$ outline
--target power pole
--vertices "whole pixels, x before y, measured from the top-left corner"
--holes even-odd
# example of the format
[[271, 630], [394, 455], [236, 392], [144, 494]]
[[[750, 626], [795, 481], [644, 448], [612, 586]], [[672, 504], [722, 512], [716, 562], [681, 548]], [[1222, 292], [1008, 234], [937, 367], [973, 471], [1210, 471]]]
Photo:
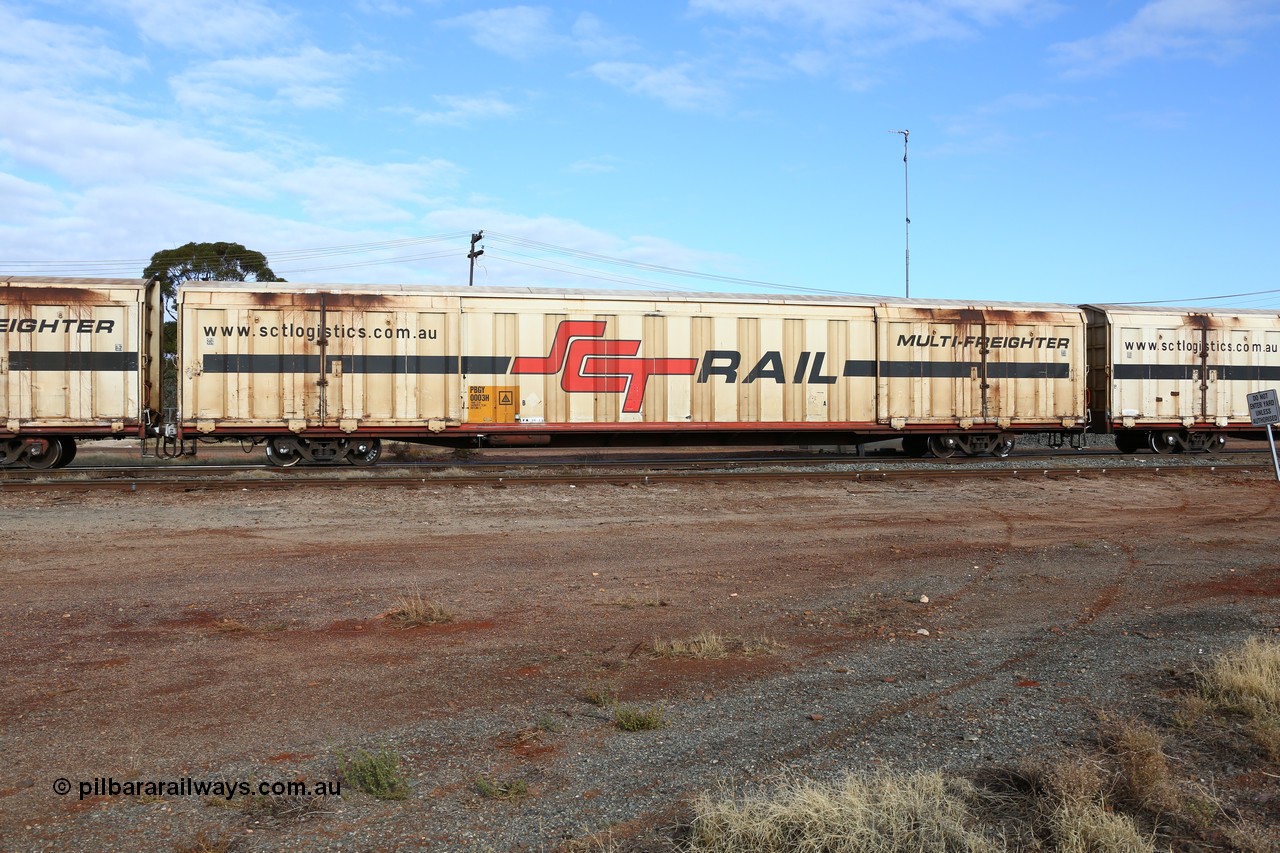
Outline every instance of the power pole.
[[469, 287], [474, 285], [474, 277], [475, 259], [484, 254], [483, 248], [477, 250], [476, 245], [483, 237], [483, 230], [471, 234], [471, 249], [468, 255], [470, 262]]
[[906, 239], [905, 260], [905, 297], [910, 298], [909, 277], [909, 228], [911, 221], [909, 217], [909, 201], [908, 164], [908, 150], [909, 130], [891, 130], [887, 132], [902, 134], [904, 141], [904, 202]]

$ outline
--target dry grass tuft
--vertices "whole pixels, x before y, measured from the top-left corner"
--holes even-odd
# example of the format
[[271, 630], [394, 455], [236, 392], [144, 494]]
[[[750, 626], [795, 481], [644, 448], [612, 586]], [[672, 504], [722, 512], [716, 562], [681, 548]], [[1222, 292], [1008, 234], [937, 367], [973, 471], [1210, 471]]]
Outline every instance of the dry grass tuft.
[[1130, 817], [1109, 811], [1100, 803], [1087, 800], [1062, 800], [1051, 814], [1048, 821], [1048, 831], [1052, 841], [1051, 849], [1059, 853], [1148, 853], [1154, 853], [1155, 848], [1153, 842], [1141, 834]]
[[758, 655], [774, 655], [787, 646], [765, 635], [761, 635], [757, 637], [744, 639], [741, 642], [741, 650], [747, 657]]
[[175, 853], [230, 853], [234, 848], [236, 839], [234, 836], [226, 835], [213, 836], [202, 829], [192, 840], [174, 846]]
[[585, 687], [580, 695], [583, 700], [597, 707], [610, 707], [618, 703], [616, 688], [611, 685], [592, 684]]
[[521, 798], [529, 793], [528, 784], [523, 780], [518, 779], [510, 780], [490, 780], [483, 777], [479, 777], [473, 782], [480, 795], [487, 799], [512, 800]]
[[1280, 640], [1253, 638], [1244, 643], [1238, 650], [1220, 655], [1201, 676], [1201, 696], [1214, 707], [1230, 712], [1242, 714], [1249, 719], [1249, 735], [1271, 757], [1280, 759]]
[[1207, 699], [1254, 717], [1280, 717], [1280, 641], [1260, 638], [1250, 638], [1239, 650], [1219, 655], [1203, 675], [1202, 692]]
[[654, 639], [652, 653], [654, 657], [667, 658], [718, 659], [735, 653], [750, 657], [758, 655], [772, 655], [785, 648], [785, 645], [765, 635], [752, 638], [730, 638], [711, 632], [704, 632], [692, 638], [681, 640], [670, 640]]
[[728, 653], [724, 638], [712, 632], [705, 632], [689, 639], [664, 641], [656, 638], [653, 644], [653, 656], [665, 658], [678, 658], [685, 657], [699, 659], [724, 658]]
[[453, 614], [440, 604], [424, 598], [420, 592], [415, 592], [398, 597], [394, 606], [385, 616], [387, 623], [393, 627], [403, 629], [434, 624], [447, 623], [453, 620]]
[[1182, 797], [1174, 781], [1164, 749], [1164, 739], [1156, 730], [1138, 721], [1103, 718], [1101, 735], [1106, 753], [1114, 765], [1112, 796], [1117, 803], [1140, 811], [1177, 812], [1182, 804]]
[[974, 828], [975, 820], [971, 807], [977, 798], [971, 783], [934, 774], [921, 774], [907, 777], [881, 776], [864, 779], [849, 777], [841, 783], [826, 785], [808, 781], [789, 782], [771, 794], [741, 794], [720, 798], [707, 794], [695, 801], [690, 853], [783, 853], [787, 851], [819, 851], [873, 853], [918, 853], [924, 851], [975, 853], [1003, 850], [1003, 845]]
[[251, 631], [250, 626], [233, 618], [224, 618], [214, 623], [213, 628], [220, 633], [232, 634], [247, 633]]

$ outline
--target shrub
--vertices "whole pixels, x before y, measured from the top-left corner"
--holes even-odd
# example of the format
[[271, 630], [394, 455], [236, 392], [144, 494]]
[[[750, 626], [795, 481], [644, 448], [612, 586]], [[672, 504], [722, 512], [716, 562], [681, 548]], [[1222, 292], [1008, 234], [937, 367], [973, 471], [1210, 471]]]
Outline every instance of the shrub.
[[376, 798], [390, 800], [402, 800], [407, 798], [410, 786], [400, 772], [400, 757], [387, 747], [374, 752], [359, 749], [352, 755], [338, 754], [339, 772], [343, 780]]
[[622, 731], [635, 732], [659, 729], [666, 725], [665, 712], [660, 706], [652, 706], [647, 709], [642, 709], [636, 706], [629, 705], [616, 708], [614, 716], [615, 724]]

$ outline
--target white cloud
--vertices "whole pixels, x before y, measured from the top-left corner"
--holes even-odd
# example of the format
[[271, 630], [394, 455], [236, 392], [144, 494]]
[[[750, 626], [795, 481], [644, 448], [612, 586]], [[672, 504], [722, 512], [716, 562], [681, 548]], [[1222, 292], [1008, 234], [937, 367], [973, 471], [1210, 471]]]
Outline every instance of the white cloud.
[[788, 28], [820, 31], [827, 38], [857, 38], [863, 50], [878, 50], [902, 44], [973, 36], [977, 28], [993, 26], [1008, 20], [1031, 20], [1053, 13], [1059, 5], [1049, 0], [859, 0], [855, 2], [832, 2], [828, 0], [691, 0], [690, 7], [694, 12], [720, 15], [738, 20], [763, 20]]
[[407, 17], [413, 15], [413, 10], [409, 7], [392, 0], [358, 0], [355, 8], [366, 14], [379, 14], [397, 17]]
[[617, 56], [634, 51], [637, 47], [633, 40], [615, 33], [597, 16], [591, 13], [580, 13], [565, 34], [555, 28], [552, 9], [546, 7], [516, 6], [475, 12], [441, 21], [441, 25], [461, 28], [470, 31], [472, 41], [480, 47], [513, 59], [525, 59], [557, 51], [572, 50], [588, 56]]
[[638, 49], [634, 40], [613, 33], [601, 19], [590, 13], [582, 13], [575, 21], [571, 30], [571, 39], [576, 48], [586, 55], [593, 56], [608, 56], [615, 57], [633, 52]]
[[315, 220], [329, 222], [410, 221], [416, 216], [409, 208], [417, 209], [440, 203], [432, 194], [453, 188], [457, 182], [458, 170], [452, 163], [440, 160], [412, 163], [370, 164], [334, 157], [323, 157], [311, 165], [283, 173], [272, 182], [274, 187], [297, 198], [306, 214]]
[[523, 59], [554, 50], [563, 44], [563, 39], [555, 33], [551, 21], [551, 10], [545, 7], [516, 6], [475, 12], [442, 21], [443, 25], [460, 27], [470, 31], [472, 41], [481, 47], [496, 53], [516, 59]]
[[10, 222], [17, 223], [28, 221], [34, 216], [53, 214], [62, 211], [62, 203], [58, 195], [51, 187], [25, 180], [15, 175], [0, 172], [0, 198], [4, 198], [4, 203], [0, 205], [0, 223]]
[[[580, 222], [552, 216], [528, 216], [486, 207], [456, 207], [431, 211], [421, 222], [422, 230], [428, 233], [472, 231], [481, 226], [486, 232], [486, 254], [476, 264], [476, 285], [576, 288], [616, 287], [649, 289], [663, 286], [660, 274], [611, 266], [591, 268], [582, 259], [549, 253], [537, 257], [526, 243], [508, 253], [502, 235], [516, 235], [519, 241], [533, 241], [586, 253], [678, 269], [699, 270], [735, 270], [740, 260], [726, 254], [700, 251], [649, 235], [618, 236], [595, 229]], [[465, 268], [450, 260], [449, 265], [465, 277]]]
[[179, 124], [143, 119], [123, 112], [74, 100], [41, 95], [0, 92], [0, 113], [8, 118], [0, 146], [19, 172], [31, 169], [46, 172], [75, 187], [148, 180], [166, 184], [196, 182], [207, 191], [252, 194], [272, 170], [268, 162], [256, 154], [232, 150], [208, 139], [192, 136]]
[[106, 0], [107, 5], [114, 6], [130, 16], [144, 39], [173, 50], [189, 53], [213, 53], [285, 41], [297, 27], [293, 15], [283, 14], [257, 0], [130, 0]]
[[105, 46], [106, 34], [93, 28], [19, 17], [11, 8], [0, 6], [0, 62], [0, 86], [10, 89], [26, 89], [59, 86], [88, 79], [125, 80], [146, 64], [141, 60]]
[[1029, 124], [1023, 117], [1028, 113], [1046, 110], [1078, 100], [1055, 94], [1035, 94], [1023, 92], [1014, 92], [976, 106], [966, 113], [947, 117], [940, 122], [948, 139], [940, 145], [930, 146], [929, 151], [936, 156], [969, 156], [985, 154], [1010, 148], [1024, 141], [1023, 137], [1010, 130], [1008, 126], [1024, 128]]
[[[846, 90], [867, 91], [879, 83], [884, 65], [876, 59], [908, 46], [936, 41], [954, 41], [981, 37], [984, 30], [1011, 23], [1031, 24], [1057, 13], [1060, 7], [1056, 0], [863, 0], [840, 2], [829, 0], [690, 0], [690, 11], [706, 18], [725, 18], [739, 28], [725, 38], [732, 38], [741, 76], [743, 69], [776, 69], [775, 74], [791, 73], [836, 79]], [[748, 53], [753, 41], [761, 51], [774, 51], [774, 58], [750, 60]], [[757, 70], [755, 76], [766, 76]]]
[[292, 53], [218, 60], [199, 65], [173, 77], [170, 82], [176, 101], [184, 106], [208, 112], [239, 113], [252, 106], [287, 104], [298, 108], [330, 108], [342, 104], [345, 96], [344, 83], [352, 71], [375, 64], [374, 57], [363, 54], [332, 54], [314, 47], [304, 47]]
[[507, 118], [516, 114], [518, 108], [496, 96], [482, 95], [460, 96], [450, 95], [437, 95], [433, 99], [443, 108], [439, 110], [414, 113], [415, 119], [419, 123], [459, 126], [466, 125], [477, 120], [501, 118]]
[[686, 63], [660, 68], [638, 63], [612, 62], [601, 62], [591, 66], [588, 70], [601, 81], [618, 87], [628, 92], [657, 100], [673, 108], [690, 111], [716, 109], [723, 103], [725, 96], [723, 89], [715, 82], [694, 80], [692, 67]]
[[1093, 37], [1054, 46], [1055, 59], [1071, 77], [1103, 73], [1134, 61], [1158, 59], [1196, 59], [1224, 62], [1246, 50], [1252, 37], [1280, 22], [1280, 4], [1273, 0], [1153, 0], [1142, 7], [1131, 20]]

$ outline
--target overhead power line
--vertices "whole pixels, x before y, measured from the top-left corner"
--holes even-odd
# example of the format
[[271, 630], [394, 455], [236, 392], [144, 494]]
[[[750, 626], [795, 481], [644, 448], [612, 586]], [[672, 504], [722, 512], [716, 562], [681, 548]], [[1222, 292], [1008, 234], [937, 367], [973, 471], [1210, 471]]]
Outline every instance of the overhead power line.
[[1172, 299], [1136, 302], [1129, 302], [1124, 304], [1139, 305], [1146, 305], [1179, 304], [1193, 302], [1212, 301], [1273, 294], [1280, 294], [1280, 289], [1265, 290], [1240, 293], [1182, 299]]

